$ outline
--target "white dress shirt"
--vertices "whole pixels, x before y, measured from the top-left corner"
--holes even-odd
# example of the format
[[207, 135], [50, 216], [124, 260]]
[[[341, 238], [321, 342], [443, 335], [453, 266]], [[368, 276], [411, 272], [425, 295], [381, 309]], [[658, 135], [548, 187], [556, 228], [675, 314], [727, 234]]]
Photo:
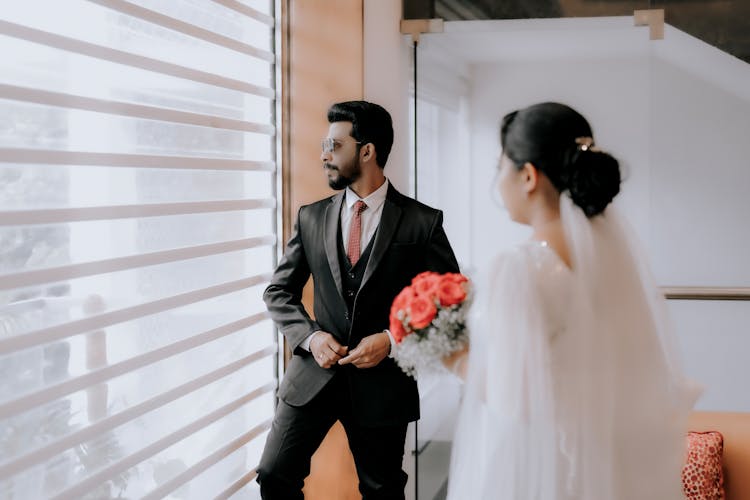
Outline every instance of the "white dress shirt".
[[361, 235], [360, 248], [364, 251], [376, 231], [380, 221], [389, 183], [386, 178], [384, 184], [365, 198], [361, 198], [349, 188], [346, 188], [345, 195], [344, 206], [341, 211], [341, 231], [343, 246], [347, 248], [352, 219], [354, 215], [354, 206], [356, 202], [361, 200], [367, 205], [367, 209], [362, 212], [361, 217]]
[[[364, 251], [377, 230], [381, 218], [384, 205], [389, 186], [389, 182], [387, 178], [381, 186], [365, 198], [361, 198], [352, 190], [348, 187], [346, 187], [344, 205], [341, 211], [341, 231], [342, 241], [345, 249], [347, 247], [352, 218], [354, 214], [354, 206], [356, 202], [361, 200], [367, 205], [367, 209], [362, 212], [361, 217], [361, 241], [360, 248]], [[315, 332], [302, 341], [300, 345], [305, 350], [310, 350], [310, 342], [315, 334], [319, 332]], [[386, 330], [389, 336], [391, 343], [392, 353], [395, 341], [390, 331]]]

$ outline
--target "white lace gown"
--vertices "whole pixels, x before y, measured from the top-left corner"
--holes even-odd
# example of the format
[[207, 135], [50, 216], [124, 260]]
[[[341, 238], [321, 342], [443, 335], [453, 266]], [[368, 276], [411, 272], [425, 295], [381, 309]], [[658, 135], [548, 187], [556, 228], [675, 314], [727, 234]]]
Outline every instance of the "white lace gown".
[[682, 498], [680, 476], [687, 416], [698, 391], [683, 377], [664, 303], [623, 222], [612, 209], [591, 221], [565, 197], [561, 197], [561, 212], [573, 263], [571, 271], [547, 244], [532, 241], [497, 257], [478, 287], [470, 321], [471, 343], [466, 381], [452, 453], [448, 489], [449, 500], [483, 499], [534, 500], [666, 500]]

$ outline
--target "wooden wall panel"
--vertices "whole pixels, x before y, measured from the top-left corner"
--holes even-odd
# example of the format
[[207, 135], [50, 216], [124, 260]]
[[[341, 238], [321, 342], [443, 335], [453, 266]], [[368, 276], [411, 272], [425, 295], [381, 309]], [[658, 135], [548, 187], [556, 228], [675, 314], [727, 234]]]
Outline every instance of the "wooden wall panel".
[[291, 0], [290, 11], [290, 125], [290, 159], [291, 208], [293, 219], [300, 205], [311, 202], [331, 194], [320, 161], [320, 141], [327, 133], [326, 111], [332, 103], [346, 100], [361, 99], [363, 94], [363, 47], [362, 0]]
[[[288, 44], [289, 72], [287, 93], [289, 110], [287, 128], [289, 135], [289, 149], [285, 171], [287, 221], [294, 222], [299, 207], [332, 194], [321, 166], [320, 158], [320, 141], [327, 133], [326, 111], [332, 103], [347, 100], [361, 99], [363, 94], [363, 0], [288, 0], [289, 31]], [[360, 500], [356, 471], [343, 428], [338, 422], [331, 430], [312, 460], [310, 477], [306, 481], [304, 490], [306, 500]], [[305, 291], [304, 304], [312, 312], [312, 292], [309, 284]], [[291, 227], [285, 227], [285, 241], [289, 236]]]

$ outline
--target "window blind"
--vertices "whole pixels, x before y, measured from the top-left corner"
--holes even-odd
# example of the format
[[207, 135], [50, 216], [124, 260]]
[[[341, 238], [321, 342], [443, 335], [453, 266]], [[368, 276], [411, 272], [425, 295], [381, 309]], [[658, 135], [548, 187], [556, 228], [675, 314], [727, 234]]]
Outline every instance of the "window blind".
[[276, 56], [274, 0], [30, 0], [7, 3], [0, 12], [0, 236], [0, 499], [163, 498], [260, 498], [253, 478], [273, 413], [278, 361], [278, 340], [260, 295], [275, 265], [277, 252]]

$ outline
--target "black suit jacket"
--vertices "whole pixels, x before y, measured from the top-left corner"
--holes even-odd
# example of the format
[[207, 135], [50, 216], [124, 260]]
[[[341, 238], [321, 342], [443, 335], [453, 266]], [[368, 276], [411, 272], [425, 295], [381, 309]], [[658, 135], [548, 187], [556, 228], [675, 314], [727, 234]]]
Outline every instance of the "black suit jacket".
[[[283, 401], [292, 406], [302, 406], [309, 402], [337, 372], [347, 378], [355, 418], [363, 425], [390, 425], [419, 419], [419, 401], [415, 379], [405, 375], [389, 356], [374, 368], [358, 369], [352, 365], [336, 366], [330, 369], [321, 368], [309, 352], [300, 347], [301, 342], [316, 330], [332, 333], [341, 344], [353, 349], [362, 338], [388, 328], [390, 307], [394, 298], [418, 273], [428, 270], [439, 272], [458, 272], [458, 265], [442, 226], [442, 212], [403, 195], [390, 185], [369, 260], [350, 315], [343, 296], [337, 242], [341, 208], [345, 197], [343, 191], [331, 197], [303, 207], [299, 211], [293, 235], [264, 295], [264, 299], [272, 318], [285, 336], [293, 354], [277, 394]], [[308, 315], [301, 302], [303, 288], [311, 274], [314, 282], [314, 320]]]

